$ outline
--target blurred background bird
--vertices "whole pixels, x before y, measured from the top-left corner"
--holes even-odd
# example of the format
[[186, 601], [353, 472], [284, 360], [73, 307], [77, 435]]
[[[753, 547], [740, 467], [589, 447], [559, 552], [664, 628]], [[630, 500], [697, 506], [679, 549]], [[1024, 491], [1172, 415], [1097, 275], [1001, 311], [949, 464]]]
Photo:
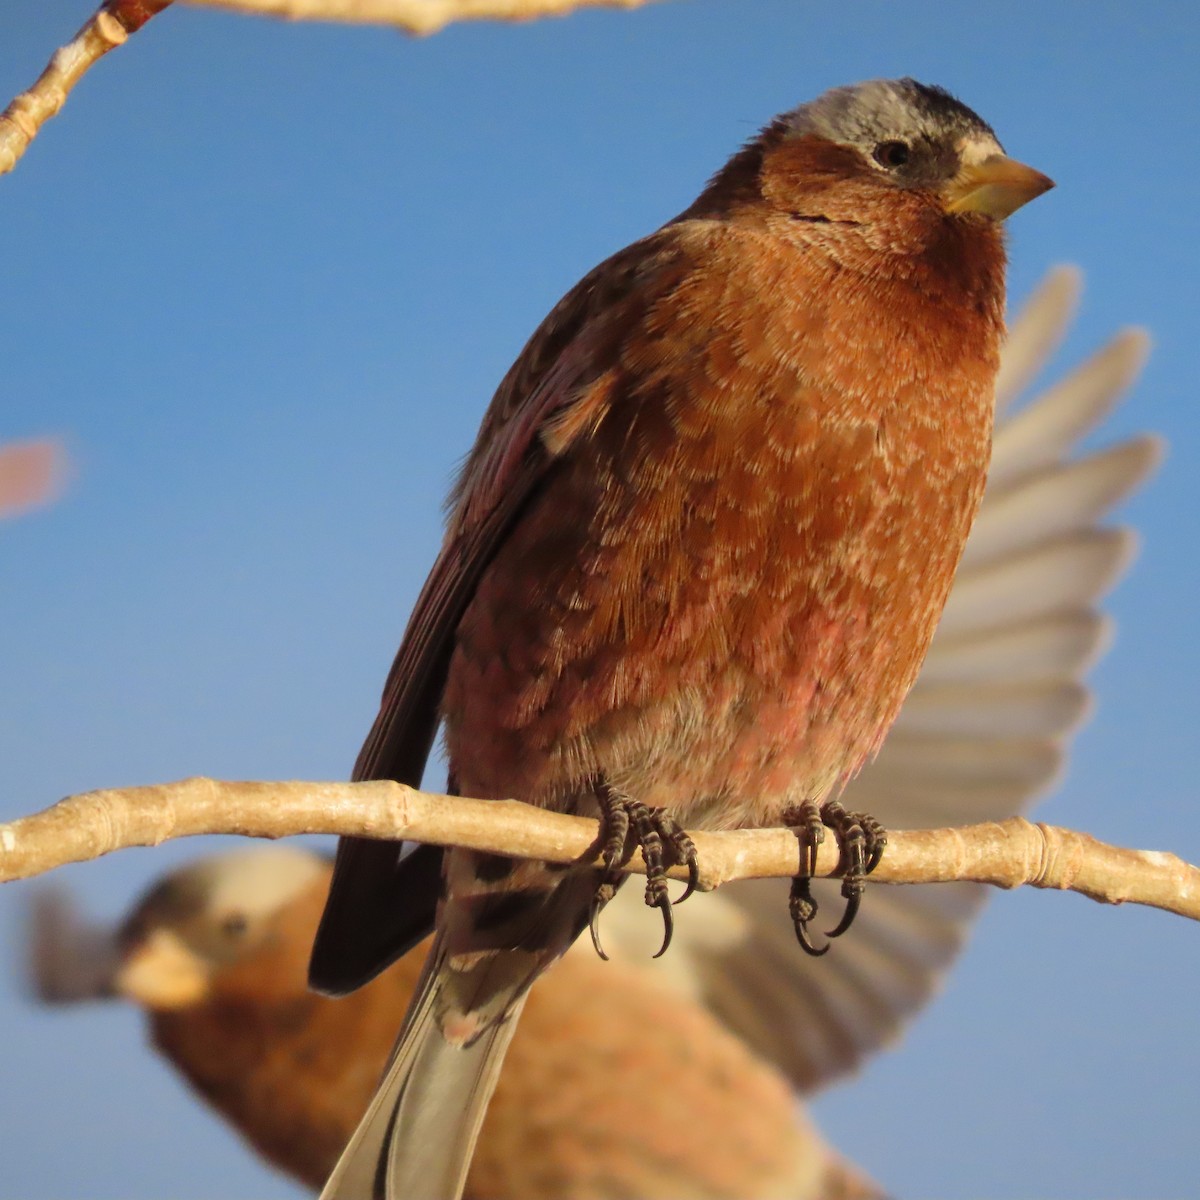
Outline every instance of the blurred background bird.
[[[201, 1097], [232, 1123], [264, 1158], [309, 1187], [320, 1187], [365, 1111], [394, 1039], [396, 1013], [411, 997], [427, 947], [420, 946], [362, 989], [340, 1001], [307, 990], [307, 959], [331, 875], [331, 862], [301, 849], [269, 845], [202, 858], [155, 884], [116, 931], [86, 927], [62, 893], [46, 892], [36, 904], [31, 951], [39, 995], [50, 1004], [117, 996], [146, 1010], [151, 1040]], [[683, 997], [640, 963], [604, 963], [580, 945], [550, 971], [529, 1002], [482, 1132], [465, 1193], [476, 1200], [669, 1197], [817, 1200], [881, 1196], [881, 1192], [826, 1147], [793, 1102], [788, 1082], [726, 1029], [700, 1003]]]
[[[829, 1152], [785, 1099], [788, 1084], [803, 1095], [838, 1077], [891, 1039], [928, 998], [962, 944], [986, 891], [979, 885], [876, 888], [851, 938], [818, 965], [798, 954], [783, 903], [787, 883], [767, 880], [730, 885], [680, 908], [672, 954], [650, 964], [657, 932], [647, 929], [639, 898], [620, 895], [606, 913], [605, 936], [614, 964], [575, 950], [536, 987], [504, 1072], [468, 1180], [473, 1197], [848, 1196], [877, 1194], [872, 1184]], [[1059, 344], [1078, 296], [1078, 271], [1054, 270], [1011, 326], [998, 383], [999, 418], [989, 486], [933, 648], [880, 757], [851, 786], [851, 796], [897, 828], [958, 824], [1021, 812], [1054, 782], [1090, 699], [1082, 678], [1112, 634], [1096, 603], [1131, 561], [1133, 534], [1103, 526], [1103, 516], [1147, 477], [1161, 455], [1159, 440], [1143, 436], [1082, 456], [1077, 443], [1101, 423], [1140, 370], [1148, 345], [1144, 333], [1127, 330], [1060, 382], [1023, 405], [1014, 402]], [[154, 1042], [204, 1096], [268, 1159], [311, 1187], [320, 1183], [364, 1107], [391, 1042], [395, 1009], [415, 982], [418, 960], [412, 955], [363, 991], [339, 1002], [304, 994], [303, 959], [327, 883], [327, 864], [283, 848], [218, 858], [190, 868], [150, 893], [119, 934], [86, 926], [61, 896], [44, 895], [35, 912], [29, 952], [36, 990], [49, 1003], [118, 994], [148, 1009]]]

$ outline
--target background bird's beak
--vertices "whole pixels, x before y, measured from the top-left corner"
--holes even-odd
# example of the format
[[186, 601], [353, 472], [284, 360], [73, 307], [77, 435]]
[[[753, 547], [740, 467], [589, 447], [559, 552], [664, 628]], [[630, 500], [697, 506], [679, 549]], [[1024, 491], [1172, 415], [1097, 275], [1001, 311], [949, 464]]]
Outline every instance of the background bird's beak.
[[172, 933], [159, 929], [128, 948], [123, 961], [115, 973], [114, 989], [118, 994], [155, 1011], [179, 1009], [200, 1003], [208, 994], [209, 974], [203, 963]]
[[975, 164], [966, 164], [949, 184], [946, 192], [948, 200], [946, 208], [949, 213], [978, 213], [999, 220], [1004, 220], [1023, 205], [1052, 188], [1055, 184], [1047, 176], [1020, 162], [998, 153]]

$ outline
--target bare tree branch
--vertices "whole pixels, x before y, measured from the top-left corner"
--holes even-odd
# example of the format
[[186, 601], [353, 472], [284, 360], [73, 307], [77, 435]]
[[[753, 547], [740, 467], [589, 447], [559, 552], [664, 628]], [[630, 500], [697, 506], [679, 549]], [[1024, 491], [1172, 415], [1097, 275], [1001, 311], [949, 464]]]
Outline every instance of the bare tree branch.
[[90, 67], [111, 50], [122, 44], [154, 15], [169, 5], [172, 0], [108, 0], [79, 31], [73, 39], [56, 51], [42, 74], [29, 90], [17, 96], [0, 115], [0, 174], [11, 171], [43, 124], [59, 112], [70, 92]]
[[[69, 797], [43, 812], [0, 826], [0, 882], [30, 877], [69, 863], [90, 860], [124, 847], [155, 845], [172, 838], [221, 833], [271, 838], [313, 833], [408, 839], [565, 863], [596, 857], [596, 821], [565, 816], [513, 801], [487, 801], [423, 793], [395, 782], [227, 782], [195, 777], [171, 784], [88, 792]], [[969, 880], [1010, 888], [1022, 885], [1072, 890], [1106, 903], [1136, 902], [1200, 920], [1200, 870], [1168, 853], [1125, 849], [1108, 845], [1081, 833], [1018, 818], [951, 829], [890, 832], [888, 850], [872, 879], [888, 883], [924, 883]], [[701, 862], [701, 886], [705, 891], [735, 879], [794, 875], [798, 861], [797, 840], [789, 830], [772, 829], [693, 834]], [[818, 853], [818, 876], [840, 874], [838, 849], [829, 838]], [[628, 869], [644, 874], [640, 856], [635, 856]]]

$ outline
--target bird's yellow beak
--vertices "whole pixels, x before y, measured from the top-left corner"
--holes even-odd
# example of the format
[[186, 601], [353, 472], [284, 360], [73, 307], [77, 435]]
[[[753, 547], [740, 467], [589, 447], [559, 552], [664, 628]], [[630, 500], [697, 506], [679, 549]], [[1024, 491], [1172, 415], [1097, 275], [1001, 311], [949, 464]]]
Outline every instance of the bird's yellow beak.
[[995, 154], [979, 162], [966, 164], [950, 182], [946, 190], [947, 201], [946, 208], [949, 213], [978, 213], [996, 220], [1004, 220], [1022, 206], [1053, 187], [1055, 183], [1041, 172], [1002, 154]]

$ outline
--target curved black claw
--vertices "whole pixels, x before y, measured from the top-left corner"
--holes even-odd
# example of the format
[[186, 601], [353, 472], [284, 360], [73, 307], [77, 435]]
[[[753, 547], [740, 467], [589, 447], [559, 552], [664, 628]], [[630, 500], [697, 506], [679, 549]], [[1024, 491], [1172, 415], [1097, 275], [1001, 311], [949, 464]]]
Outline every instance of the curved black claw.
[[831, 945], [827, 942], [824, 946], [818, 947], [810, 941], [806, 926], [797, 923], [794, 927], [798, 942], [807, 954], [813, 957], [819, 957], [828, 953]]
[[599, 933], [599, 916], [604, 906], [616, 891], [603, 882], [597, 889], [591, 901], [589, 917], [589, 929], [592, 942], [595, 951], [601, 960], [609, 962], [609, 957], [602, 946]]
[[789, 899], [789, 910], [798, 942], [804, 951], [814, 957], [820, 957], [829, 951], [829, 943], [819, 948], [812, 941], [808, 931], [808, 927], [818, 908], [817, 902], [811, 893], [810, 878], [804, 874], [793, 877]]
[[673, 937], [674, 925], [672, 903], [668, 895], [664, 892], [655, 902], [654, 906], [659, 908], [663, 915], [664, 927], [664, 936], [660, 948], [652, 957], [656, 959], [664, 955], [671, 943]]
[[847, 902], [841, 919], [836, 927], [825, 934], [830, 940], [841, 936], [849, 929], [857, 915], [861, 902], [862, 893], [861, 886], [859, 890], [847, 897]]
[[680, 897], [673, 902], [677, 904], [681, 904], [694, 894], [698, 888], [700, 880], [699, 864], [694, 845], [685, 833], [683, 836], [686, 840], [690, 848], [690, 857], [684, 859], [689, 869], [689, 878], [685, 890]]

